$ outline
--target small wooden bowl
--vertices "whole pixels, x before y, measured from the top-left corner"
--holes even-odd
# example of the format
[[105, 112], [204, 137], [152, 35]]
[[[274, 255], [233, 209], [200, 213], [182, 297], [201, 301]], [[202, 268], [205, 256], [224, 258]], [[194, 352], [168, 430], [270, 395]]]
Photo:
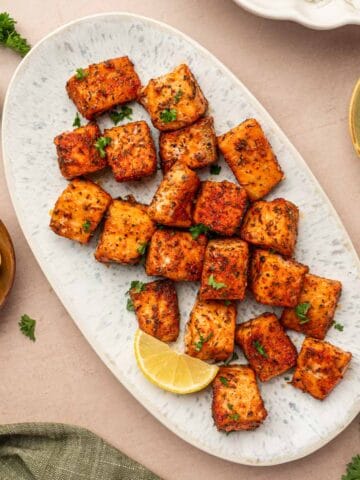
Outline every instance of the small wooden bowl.
[[14, 248], [12, 242], [11, 238], [4, 224], [0, 221], [0, 254], [1, 258], [0, 265], [0, 309], [5, 302], [8, 295], [12, 287], [14, 281], [15, 271], [15, 265], [16, 265]]

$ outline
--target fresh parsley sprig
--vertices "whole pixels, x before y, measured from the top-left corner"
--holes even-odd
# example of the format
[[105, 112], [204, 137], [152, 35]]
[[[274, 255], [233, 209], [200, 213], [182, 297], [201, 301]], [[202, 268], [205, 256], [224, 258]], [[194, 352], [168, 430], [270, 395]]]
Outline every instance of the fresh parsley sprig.
[[207, 337], [203, 337], [203, 336], [200, 331], [198, 331], [199, 335], [199, 341], [198, 341], [194, 343], [195, 349], [198, 353], [199, 352], [202, 350], [204, 344], [210, 340], [213, 336], [213, 332], [210, 333]]
[[261, 344], [259, 340], [255, 340], [253, 343], [254, 348], [258, 351], [257, 352], [265, 358], [268, 358], [268, 356], [263, 345]]
[[333, 324], [334, 328], [339, 331], [342, 332], [344, 329], [344, 325], [343, 325], [339, 323], [334, 321]]
[[146, 284], [140, 281], [136, 280], [131, 282], [129, 291], [133, 289], [135, 293], [139, 293], [143, 291], [145, 289], [146, 285]]
[[111, 142], [111, 138], [102, 136], [103, 137], [99, 137], [97, 141], [94, 143], [95, 147], [98, 151], [101, 158], [105, 158], [106, 154], [105, 147], [109, 145]]
[[295, 308], [295, 313], [298, 318], [299, 318], [299, 322], [300, 324], [304, 324], [310, 321], [310, 320], [307, 316], [307, 314], [311, 306], [311, 303], [309, 302], [299, 303]]
[[16, 30], [15, 25], [17, 22], [6, 12], [2, 12], [0, 15], [0, 45], [11, 49], [23, 57], [27, 54], [31, 47], [27, 40], [20, 35]]
[[75, 77], [77, 80], [84, 80], [89, 74], [89, 72], [84, 70], [83, 68], [79, 68], [75, 70], [77, 71], [76, 72]]
[[192, 238], [196, 240], [201, 234], [207, 234], [210, 230], [211, 229], [202, 223], [189, 227], [189, 231], [191, 234]]
[[21, 332], [31, 340], [34, 341], [36, 340], [35, 335], [36, 320], [31, 318], [28, 314], [23, 314], [19, 323], [18, 324]]
[[228, 287], [227, 286], [225, 283], [221, 282], [217, 282], [215, 279], [213, 274], [212, 273], [209, 277], [208, 281], [208, 285], [212, 287], [213, 289], [218, 290]]
[[76, 116], [75, 117], [72, 125], [73, 127], [77, 127], [77, 128], [81, 127], [81, 120], [78, 112], [76, 112]]
[[210, 174], [213, 175], [217, 175], [221, 172], [221, 168], [223, 168], [219, 165], [217, 164], [214, 164], [210, 165]]
[[175, 109], [165, 109], [160, 112], [160, 120], [164, 123], [169, 123], [176, 120], [177, 118], [177, 110]]
[[342, 474], [341, 480], [359, 480], [360, 478], [360, 455], [358, 454], [352, 458], [351, 462], [347, 464], [347, 468], [346, 472], [343, 476]]
[[132, 120], [132, 116], [133, 112], [132, 108], [129, 107], [125, 105], [126, 106], [122, 106], [120, 111], [114, 110], [109, 113], [109, 115], [114, 124], [117, 125], [118, 123], [126, 118], [129, 120]]
[[82, 228], [85, 233], [88, 233], [90, 230], [91, 226], [91, 222], [88, 220], [87, 220], [82, 224]]

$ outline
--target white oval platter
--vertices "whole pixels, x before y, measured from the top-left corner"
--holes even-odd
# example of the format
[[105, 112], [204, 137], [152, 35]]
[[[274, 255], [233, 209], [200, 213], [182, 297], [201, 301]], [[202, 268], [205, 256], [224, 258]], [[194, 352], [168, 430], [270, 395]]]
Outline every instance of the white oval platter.
[[[222, 458], [243, 464], [258, 465], [278, 464], [304, 456], [319, 448], [344, 429], [360, 410], [360, 286], [359, 261], [348, 237], [334, 210], [304, 161], [266, 111], [237, 78], [211, 54], [194, 41], [165, 24], [131, 14], [113, 13], [83, 18], [60, 28], [41, 41], [20, 64], [10, 84], [4, 106], [2, 138], [7, 183], [20, 224], [37, 260], [55, 291], [83, 334], [103, 361], [126, 388], [160, 421], [179, 436], [200, 449]], [[309, 265], [314, 273], [343, 281], [344, 291], [336, 319], [345, 326], [343, 333], [331, 328], [328, 340], [353, 353], [353, 361], [341, 385], [322, 403], [288, 385], [283, 376], [260, 386], [269, 415], [264, 425], [256, 431], [237, 433], [227, 436], [215, 430], [210, 411], [211, 389], [184, 397], [162, 391], [148, 382], [138, 370], [133, 352], [133, 339], [137, 324], [133, 313], [126, 311], [126, 294], [131, 280], [148, 280], [141, 267], [104, 266], [93, 259], [96, 237], [86, 247], [57, 236], [48, 228], [49, 211], [67, 183], [59, 174], [53, 141], [54, 135], [71, 128], [76, 109], [65, 93], [65, 82], [76, 68], [121, 55], [130, 55], [144, 84], [152, 77], [168, 71], [181, 62], [189, 63], [210, 103], [210, 114], [214, 115], [217, 133], [224, 132], [248, 117], [256, 117], [264, 127], [287, 177], [270, 197], [282, 196], [296, 203], [302, 212], [296, 256], [299, 260]], [[101, 176], [102, 186], [114, 196], [132, 194], [140, 201], [149, 202], [162, 176], [159, 171], [156, 178], [137, 183], [117, 184], [109, 174]], [[178, 286], [182, 332], [194, 300], [198, 285], [191, 283]], [[239, 305], [238, 322], [243, 321], [265, 311], [265, 307], [248, 300]], [[149, 119], [141, 105], [132, 104], [134, 120]], [[215, 180], [227, 179], [236, 181], [221, 158], [222, 172]], [[106, 114], [99, 122], [101, 128], [112, 125]], [[301, 345], [302, 335], [290, 334], [297, 346]], [[173, 348], [182, 349], [182, 337]], [[201, 175], [204, 179], [209, 172], [203, 171]]]
[[349, 24], [360, 24], [360, 0], [234, 0], [238, 5], [255, 14], [266, 18], [284, 20], [291, 20], [313, 29], [334, 29]]

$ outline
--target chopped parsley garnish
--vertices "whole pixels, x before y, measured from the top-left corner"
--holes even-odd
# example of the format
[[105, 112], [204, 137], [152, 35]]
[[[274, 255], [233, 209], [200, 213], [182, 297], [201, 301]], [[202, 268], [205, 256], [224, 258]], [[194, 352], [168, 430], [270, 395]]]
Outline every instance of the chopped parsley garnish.
[[230, 300], [226, 300], [225, 299], [224, 304], [227, 306], [231, 305], [231, 301]]
[[230, 414], [229, 417], [231, 419], [235, 421], [238, 421], [240, 417], [241, 416], [237, 413], [232, 413], [234, 414]]
[[97, 141], [95, 143], [95, 147], [98, 151], [100, 155], [101, 158], [105, 158], [106, 154], [105, 147], [109, 145], [111, 142], [111, 138], [107, 137], [99, 137]]
[[221, 171], [221, 166], [217, 164], [214, 164], [210, 166], [210, 174], [214, 175], [218, 175]]
[[224, 365], [228, 365], [233, 361], [237, 360], [239, 358], [237, 353], [235, 352], [234, 351], [230, 357], [224, 361]]
[[311, 303], [309, 302], [299, 303], [295, 308], [295, 312], [296, 316], [300, 319], [299, 323], [302, 324], [304, 324], [310, 321], [310, 320], [307, 316], [307, 314], [311, 306]]
[[344, 330], [344, 326], [342, 324], [335, 322], [334, 323], [334, 328], [341, 332]]
[[140, 281], [139, 281], [135, 280], [137, 281], [132, 281], [130, 286], [130, 290], [132, 290], [133, 289], [135, 293], [139, 293], [145, 289], [146, 284]]
[[178, 90], [174, 97], [174, 103], [177, 104], [180, 100], [181, 96], [182, 98], [183, 92], [182, 90]]
[[346, 474], [342, 475], [341, 480], [356, 480], [360, 479], [360, 455], [358, 454], [352, 458], [351, 462], [347, 464]]
[[132, 116], [133, 112], [132, 108], [129, 107], [125, 105], [126, 106], [122, 106], [120, 111], [118, 111], [114, 110], [109, 113], [109, 115], [114, 124], [117, 125], [118, 123], [126, 118], [129, 120], [132, 120]]
[[189, 228], [189, 232], [191, 233], [193, 239], [197, 239], [201, 234], [205, 234], [209, 232], [211, 230], [205, 225], [200, 223]]
[[90, 231], [91, 223], [89, 220], [87, 220], [82, 224], [82, 228], [84, 232], [88, 233]]
[[229, 410], [233, 410], [233, 405], [229, 403], [228, 402], [227, 406]]
[[148, 245], [148, 242], [146, 242], [142, 244], [137, 248], [137, 252], [141, 255], [145, 255]]
[[204, 344], [213, 337], [213, 332], [210, 333], [207, 337], [203, 337], [199, 330], [198, 332], [199, 334], [199, 341], [194, 343], [195, 349], [198, 353], [199, 352], [201, 351]]
[[259, 354], [266, 358], [268, 357], [267, 353], [266, 353], [265, 349], [261, 343], [257, 340], [256, 339], [253, 343], [253, 345]]
[[226, 377], [220, 376], [219, 379], [221, 383], [225, 386], [229, 385], [228, 384], [228, 379]]
[[133, 301], [129, 298], [127, 299], [127, 303], [126, 307], [128, 311], [135, 311], [134, 304], [133, 306]]
[[31, 318], [26, 314], [25, 314], [21, 316], [21, 320], [18, 324], [20, 328], [20, 331], [31, 340], [34, 341], [36, 340], [35, 335], [36, 320], [35, 320]]
[[215, 279], [213, 274], [211, 274], [208, 280], [208, 285], [212, 287], [213, 289], [218, 290], [223, 289], [221, 288], [226, 288], [227, 286], [225, 283], [221, 282], [217, 282]]
[[78, 112], [77, 112], [72, 126], [75, 127], [81, 127], [81, 122], [80, 117]]
[[77, 70], [76, 68], [76, 72], [75, 76], [77, 80], [82, 80], [86, 78], [88, 76], [89, 72], [84, 70], [83, 68], [78, 68]]
[[160, 118], [163, 123], [169, 123], [176, 120], [177, 118], [177, 110], [175, 109], [164, 109], [164, 110], [160, 112]]
[[285, 381], [289, 381], [290, 379], [290, 377], [286, 376], [284, 378]]
[[16, 30], [15, 25], [17, 23], [7, 12], [2, 12], [0, 15], [0, 45], [11, 49], [23, 57], [27, 54], [31, 47], [27, 40], [20, 35]]

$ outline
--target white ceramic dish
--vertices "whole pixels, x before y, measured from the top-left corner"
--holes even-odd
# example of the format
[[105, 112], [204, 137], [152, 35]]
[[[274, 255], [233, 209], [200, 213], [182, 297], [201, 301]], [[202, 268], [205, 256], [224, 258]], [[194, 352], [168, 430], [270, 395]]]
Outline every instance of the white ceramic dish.
[[[360, 286], [359, 261], [348, 237], [324, 193], [298, 153], [263, 108], [238, 79], [204, 48], [169, 26], [135, 15], [113, 13], [84, 18], [64, 26], [42, 40], [21, 63], [12, 80], [5, 100], [2, 135], [6, 176], [13, 203], [27, 240], [50, 283], [88, 341], [114, 374], [150, 412], [170, 429], [188, 442], [209, 453], [239, 463], [255, 465], [269, 465], [285, 462], [304, 456], [319, 448], [344, 429], [360, 410]], [[256, 431], [237, 433], [227, 436], [216, 431], [210, 412], [211, 393], [209, 389], [201, 393], [183, 397], [161, 391], [147, 381], [138, 370], [133, 353], [133, 340], [136, 324], [133, 314], [126, 311], [126, 292], [132, 279], [148, 280], [141, 268], [113, 265], [108, 268], [92, 259], [96, 238], [87, 246], [78, 245], [56, 235], [48, 228], [49, 212], [66, 183], [59, 173], [52, 139], [55, 135], [71, 127], [76, 109], [65, 93], [65, 82], [75, 69], [90, 63], [125, 54], [130, 55], [144, 84], [151, 77], [165, 72], [184, 61], [192, 68], [210, 104], [210, 113], [214, 115], [217, 132], [221, 133], [248, 117], [254, 116], [260, 120], [288, 177], [272, 195], [285, 197], [295, 202], [302, 212], [297, 257], [301, 261], [310, 265], [314, 273], [342, 280], [344, 292], [336, 319], [346, 326], [342, 333], [332, 329], [327, 339], [340, 346], [353, 352], [353, 361], [342, 383], [324, 403], [317, 401], [288, 385], [282, 376], [260, 386], [269, 414], [265, 424]], [[109, 174], [104, 177], [102, 185], [115, 196], [132, 193], [141, 201], [149, 202], [161, 177], [159, 172], [155, 179], [138, 183], [116, 184]], [[198, 285], [184, 284], [178, 288], [183, 328], [194, 300]], [[239, 306], [239, 322], [267, 309], [248, 300]], [[142, 107], [134, 104], [133, 119], [148, 118]], [[222, 159], [222, 172], [216, 180], [225, 178], [235, 181]], [[291, 334], [298, 348], [302, 341], [302, 335]], [[112, 125], [105, 115], [100, 121], [100, 127]], [[174, 348], [183, 348], [181, 338]]]
[[291, 20], [313, 29], [331, 29], [350, 24], [360, 24], [360, 0], [234, 0], [238, 5], [255, 14], [267, 18], [283, 20]]

